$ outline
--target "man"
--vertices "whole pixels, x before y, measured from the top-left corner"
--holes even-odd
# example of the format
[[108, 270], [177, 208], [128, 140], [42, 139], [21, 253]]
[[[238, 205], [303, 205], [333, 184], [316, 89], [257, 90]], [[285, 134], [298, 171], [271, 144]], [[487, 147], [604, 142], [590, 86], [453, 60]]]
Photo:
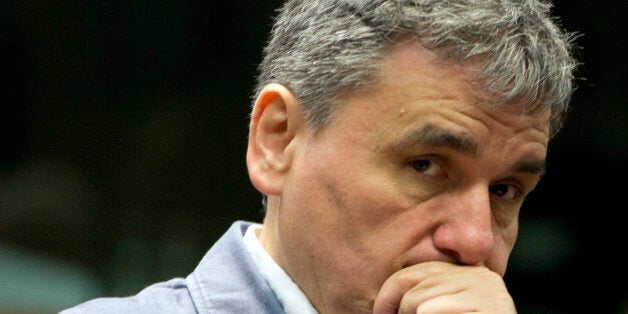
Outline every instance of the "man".
[[322, 0], [318, 1], [287, 1], [279, 11], [260, 69], [256, 99], [252, 110], [246, 162], [253, 185], [265, 196], [266, 214], [262, 225], [239, 221], [212, 247], [192, 275], [153, 285], [133, 297], [95, 299], [65, 312], [202, 313], [516, 313], [515, 305], [502, 279], [517, 235], [519, 210], [526, 195], [534, 189], [543, 174], [548, 142], [559, 128], [572, 92], [572, 73], [576, 63], [571, 55], [571, 37], [561, 31], [549, 15], [550, 5], [535, 1], [404, 1]]

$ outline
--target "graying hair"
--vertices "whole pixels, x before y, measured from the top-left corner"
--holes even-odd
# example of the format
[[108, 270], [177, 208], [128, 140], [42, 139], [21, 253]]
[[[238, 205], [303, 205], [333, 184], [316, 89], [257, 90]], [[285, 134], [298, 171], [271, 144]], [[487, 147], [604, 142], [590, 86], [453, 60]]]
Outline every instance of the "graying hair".
[[301, 102], [309, 128], [314, 132], [333, 118], [333, 104], [345, 93], [361, 88], [365, 88], [376, 79], [379, 62], [391, 46], [400, 38], [413, 37], [442, 60], [458, 62], [469, 60], [480, 60], [479, 78], [484, 90], [489, 93], [497, 104], [519, 103], [524, 114], [551, 111], [550, 130], [552, 136], [562, 125], [574, 87], [573, 73], [577, 63], [572, 54], [574, 36], [560, 29], [556, 18], [550, 15], [552, 3], [535, 0], [350, 0], [288, 0], [279, 10], [259, 69], [258, 84], [255, 97], [266, 84], [279, 83], [289, 88]]

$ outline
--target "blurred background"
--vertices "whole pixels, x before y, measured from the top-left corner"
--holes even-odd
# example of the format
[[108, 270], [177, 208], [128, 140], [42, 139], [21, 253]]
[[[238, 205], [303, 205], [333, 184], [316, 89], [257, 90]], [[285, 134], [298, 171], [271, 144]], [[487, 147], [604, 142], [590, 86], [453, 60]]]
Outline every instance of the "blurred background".
[[[224, 0], [106, 1], [34, 1], [1, 1], [0, 6], [0, 274], [0, 313], [53, 313], [95, 297], [133, 295], [148, 284], [189, 274], [212, 244], [236, 219], [262, 221], [260, 196], [250, 184], [244, 163], [249, 107], [258, 62], [275, 12], [281, 1]], [[627, 129], [626, 124], [625, 35], [626, 1], [558, 1], [554, 10], [565, 30], [579, 32], [577, 57], [583, 62], [571, 111], [564, 128], [550, 147], [548, 173], [522, 209], [520, 235], [505, 279], [521, 313], [628, 313], [627, 265], [623, 259], [626, 247], [625, 194]]]

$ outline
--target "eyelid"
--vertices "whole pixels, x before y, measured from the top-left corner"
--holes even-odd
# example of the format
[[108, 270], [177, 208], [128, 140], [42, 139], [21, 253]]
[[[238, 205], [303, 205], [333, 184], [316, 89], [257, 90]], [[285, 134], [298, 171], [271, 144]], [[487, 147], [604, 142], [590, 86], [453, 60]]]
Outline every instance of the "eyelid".
[[421, 174], [426, 176], [433, 177], [446, 176], [446, 168], [445, 159], [443, 156], [431, 154], [426, 155], [416, 156], [409, 158], [406, 164], [410, 165], [410, 166], [414, 167], [413, 163], [417, 161], [425, 160], [431, 162], [433, 167], [438, 167], [438, 173], [433, 175], [421, 173]]
[[[519, 182], [511, 180], [509, 181], [500, 181], [496, 183], [490, 185], [489, 188], [501, 185], [509, 186], [507, 187], [514, 189], [514, 191], [515, 195], [510, 199], [505, 199], [506, 201], [511, 202], [518, 202], [522, 199], [527, 195], [527, 193], [520, 182]], [[503, 196], [496, 196], [503, 200]]]
[[445, 156], [437, 154], [425, 154], [423, 155], [418, 155], [411, 158], [410, 157], [410, 161], [419, 160], [427, 160], [438, 163], [440, 166], [444, 166], [447, 159]]
[[538, 176], [534, 176], [534, 179], [530, 179], [522, 178], [515, 176], [505, 180], [501, 180], [500, 182], [504, 182], [511, 185], [515, 186], [519, 190], [520, 194], [524, 197], [528, 194], [533, 191], [540, 181], [540, 175]]
[[432, 154], [427, 154], [423, 155], [416, 155], [411, 157], [407, 159], [406, 163], [411, 163], [415, 161], [424, 160], [426, 160], [437, 164], [442, 167], [443, 165], [443, 160], [442, 156], [440, 156]]

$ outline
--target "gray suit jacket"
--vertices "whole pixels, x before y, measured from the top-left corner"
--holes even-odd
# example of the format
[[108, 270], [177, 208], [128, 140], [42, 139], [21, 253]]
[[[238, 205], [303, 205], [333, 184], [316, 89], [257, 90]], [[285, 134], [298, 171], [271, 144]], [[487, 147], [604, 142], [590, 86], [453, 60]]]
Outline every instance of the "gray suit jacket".
[[94, 313], [226, 313], [285, 313], [277, 298], [265, 280], [259, 273], [242, 240], [244, 234], [250, 223], [242, 221], [236, 221], [222, 237], [213, 245], [193, 272], [185, 278], [177, 278], [151, 285], [134, 296], [119, 298], [102, 298], [94, 299], [65, 310], [59, 314]]

